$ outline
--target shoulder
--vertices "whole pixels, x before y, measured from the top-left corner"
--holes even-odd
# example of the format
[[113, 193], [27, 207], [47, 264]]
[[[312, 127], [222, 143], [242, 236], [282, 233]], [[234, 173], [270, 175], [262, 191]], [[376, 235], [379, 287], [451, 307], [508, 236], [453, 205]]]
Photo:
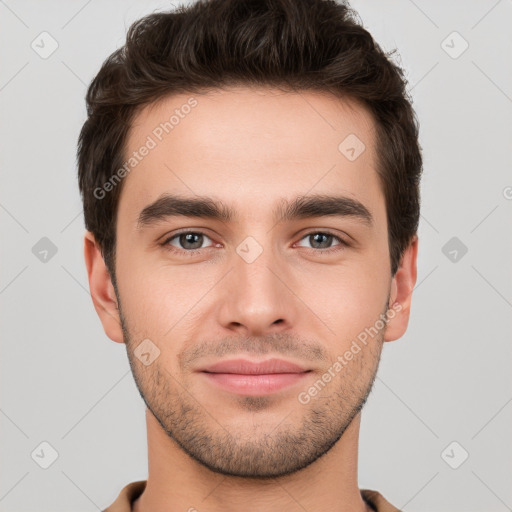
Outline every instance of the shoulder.
[[138, 481], [132, 482], [123, 487], [116, 499], [111, 505], [101, 512], [131, 512], [132, 504], [143, 492], [146, 486], [147, 480], [142, 480]]
[[369, 489], [360, 489], [361, 495], [364, 501], [377, 512], [402, 512], [386, 500], [382, 494], [377, 491]]

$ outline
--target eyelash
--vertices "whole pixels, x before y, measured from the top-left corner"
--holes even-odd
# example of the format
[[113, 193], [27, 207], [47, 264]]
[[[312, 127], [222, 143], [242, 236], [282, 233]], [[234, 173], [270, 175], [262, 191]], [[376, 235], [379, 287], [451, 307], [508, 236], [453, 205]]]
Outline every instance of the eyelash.
[[[191, 249], [193, 250], [177, 249], [176, 247], [169, 245], [170, 241], [184, 234], [199, 234], [211, 239], [205, 232], [198, 230], [199, 231], [191, 230], [186, 230], [174, 234], [166, 239], [165, 241], [160, 244], [164, 249], [174, 253], [185, 254], [188, 256], [196, 256], [203, 250], [209, 248]], [[300, 240], [301, 240], [315, 234], [322, 234], [331, 236], [340, 243], [331, 248], [326, 249], [304, 248], [308, 249], [316, 254], [331, 254], [349, 247], [349, 244], [343, 239], [327, 230], [317, 230], [305, 234]]]

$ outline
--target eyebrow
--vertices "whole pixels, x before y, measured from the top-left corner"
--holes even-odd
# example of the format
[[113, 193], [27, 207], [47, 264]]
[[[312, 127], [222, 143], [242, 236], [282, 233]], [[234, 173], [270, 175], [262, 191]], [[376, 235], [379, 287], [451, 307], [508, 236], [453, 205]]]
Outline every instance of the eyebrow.
[[[183, 216], [193, 218], [204, 218], [230, 222], [237, 220], [238, 216], [234, 210], [221, 201], [206, 196], [194, 197], [185, 197], [164, 193], [152, 203], [142, 209], [138, 217], [137, 230], [142, 230], [163, 220], [177, 216]], [[369, 210], [358, 200], [344, 196], [316, 195], [299, 196], [292, 200], [282, 199], [273, 211], [275, 220], [286, 221], [326, 216], [347, 217], [353, 218], [369, 227], [373, 225], [374, 220]]]

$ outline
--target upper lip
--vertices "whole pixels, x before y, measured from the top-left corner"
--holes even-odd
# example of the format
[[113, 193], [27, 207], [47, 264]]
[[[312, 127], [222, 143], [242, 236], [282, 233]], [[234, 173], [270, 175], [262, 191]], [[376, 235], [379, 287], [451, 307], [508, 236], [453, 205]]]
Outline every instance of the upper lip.
[[293, 373], [301, 373], [310, 371], [297, 364], [285, 360], [273, 358], [262, 362], [254, 362], [243, 359], [234, 359], [221, 361], [201, 369], [200, 371], [214, 373], [253, 374], [251, 375], [266, 374]]

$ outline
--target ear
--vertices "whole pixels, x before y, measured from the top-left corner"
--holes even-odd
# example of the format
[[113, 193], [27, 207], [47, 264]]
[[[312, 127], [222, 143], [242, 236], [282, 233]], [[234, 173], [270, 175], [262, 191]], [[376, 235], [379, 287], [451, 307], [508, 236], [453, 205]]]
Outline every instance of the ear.
[[118, 308], [117, 300], [112, 282], [99, 247], [94, 236], [90, 231], [86, 231], [84, 238], [84, 255], [88, 276], [90, 292], [94, 306], [103, 326], [106, 335], [111, 339], [119, 343], [124, 343], [122, 328]]
[[412, 292], [416, 282], [417, 276], [417, 264], [418, 236], [415, 234], [410, 244], [403, 254], [400, 265], [391, 283], [390, 299], [388, 315], [388, 322], [384, 336], [384, 341], [392, 341], [402, 337], [407, 328], [410, 314]]

